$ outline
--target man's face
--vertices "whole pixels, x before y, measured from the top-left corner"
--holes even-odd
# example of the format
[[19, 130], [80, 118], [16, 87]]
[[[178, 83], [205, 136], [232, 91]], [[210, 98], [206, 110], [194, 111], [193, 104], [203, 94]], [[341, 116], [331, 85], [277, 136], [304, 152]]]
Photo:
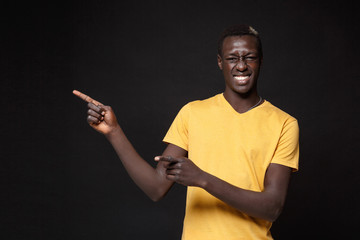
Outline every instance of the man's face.
[[257, 42], [256, 37], [248, 35], [242, 36], [234, 36], [226, 37], [223, 42], [222, 56], [218, 55], [218, 66], [223, 72], [224, 77], [226, 85], [225, 92], [231, 91], [240, 94], [251, 94], [252, 92], [256, 92], [256, 88], [257, 80], [259, 73], [262, 59], [260, 59], [258, 51]]

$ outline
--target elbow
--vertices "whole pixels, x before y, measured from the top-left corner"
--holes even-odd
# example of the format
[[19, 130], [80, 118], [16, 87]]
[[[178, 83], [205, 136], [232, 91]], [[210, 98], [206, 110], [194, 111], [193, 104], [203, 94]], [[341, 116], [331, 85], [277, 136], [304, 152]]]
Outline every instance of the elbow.
[[270, 213], [268, 217], [267, 218], [269, 219], [265, 219], [271, 222], [275, 222], [278, 218], [280, 215], [281, 211], [279, 211], [281, 210], [277, 211], [271, 214]]
[[274, 206], [272, 206], [268, 213], [266, 217], [266, 221], [267, 220], [271, 222], [275, 222], [277, 220], [281, 213], [283, 209], [283, 204], [281, 203], [277, 204], [274, 204]]
[[160, 181], [156, 181], [156, 183], [154, 183], [147, 185], [147, 187], [142, 189], [147, 196], [154, 202], [157, 202], [161, 200], [166, 195], [169, 190], [171, 186], [165, 183]]
[[157, 202], [161, 200], [163, 197], [164, 196], [159, 196], [155, 195], [157, 196], [149, 196], [149, 197], [153, 202]]
[[161, 189], [157, 189], [157, 190], [151, 193], [149, 193], [147, 194], [150, 199], [154, 202], [157, 202], [161, 200], [165, 196], [167, 192], [165, 192]]

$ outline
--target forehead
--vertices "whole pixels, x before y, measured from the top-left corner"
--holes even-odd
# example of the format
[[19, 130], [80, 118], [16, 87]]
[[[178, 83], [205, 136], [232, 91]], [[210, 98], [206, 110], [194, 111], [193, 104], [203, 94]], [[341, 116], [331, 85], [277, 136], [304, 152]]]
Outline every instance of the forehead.
[[257, 53], [258, 51], [258, 44], [257, 40], [255, 36], [247, 35], [243, 35], [245, 36], [230, 36], [225, 38], [223, 42], [223, 46], [222, 51], [223, 49], [223, 54], [240, 51], [241, 52], [253, 52]]

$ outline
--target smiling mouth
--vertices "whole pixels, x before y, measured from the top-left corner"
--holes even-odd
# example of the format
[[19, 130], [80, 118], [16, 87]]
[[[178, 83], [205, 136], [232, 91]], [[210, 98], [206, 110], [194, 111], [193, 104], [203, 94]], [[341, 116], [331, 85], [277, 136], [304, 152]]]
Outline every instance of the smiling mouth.
[[234, 78], [238, 84], [243, 85], [247, 83], [248, 83], [248, 82], [250, 78], [250, 76], [234, 76]]

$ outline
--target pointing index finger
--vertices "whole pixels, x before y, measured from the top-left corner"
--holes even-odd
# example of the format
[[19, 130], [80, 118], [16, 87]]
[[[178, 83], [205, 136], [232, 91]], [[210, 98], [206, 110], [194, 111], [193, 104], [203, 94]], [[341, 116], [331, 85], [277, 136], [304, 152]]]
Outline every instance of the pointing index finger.
[[156, 156], [155, 159], [155, 161], [163, 161], [171, 163], [175, 162], [179, 162], [178, 161], [177, 159], [172, 157], [173, 156]]
[[89, 103], [92, 103], [99, 106], [99, 105], [103, 105], [103, 104], [93, 99], [87, 95], [82, 93], [81, 92], [77, 90], [73, 90], [73, 94], [85, 101]]

